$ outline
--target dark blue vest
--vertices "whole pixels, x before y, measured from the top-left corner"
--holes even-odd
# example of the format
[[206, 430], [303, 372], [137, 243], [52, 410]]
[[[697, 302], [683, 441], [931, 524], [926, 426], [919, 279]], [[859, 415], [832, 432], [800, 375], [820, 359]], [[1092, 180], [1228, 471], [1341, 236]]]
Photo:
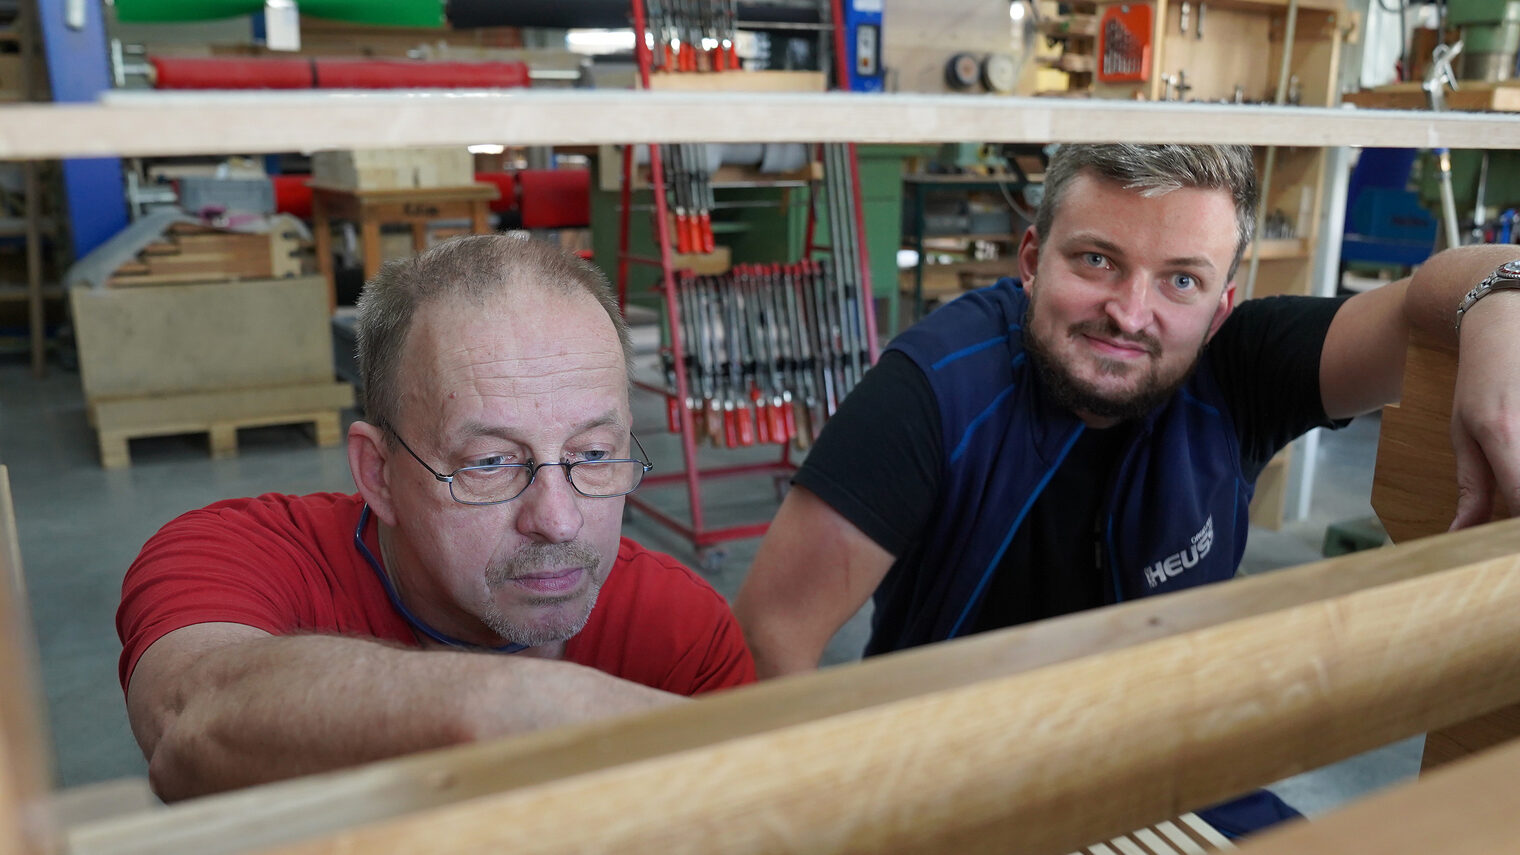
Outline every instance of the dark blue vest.
[[[1076, 416], [1048, 400], [1022, 343], [1027, 297], [1015, 280], [1005, 279], [949, 303], [891, 343], [921, 368], [937, 398], [942, 426], [942, 490], [924, 536], [898, 559], [876, 592], [870, 655], [946, 639], [970, 632], [993, 574], [1042, 490], [1056, 476], [1084, 426]], [[1102, 562], [1117, 600], [1167, 592], [1233, 577], [1244, 550], [1253, 485], [1241, 475], [1237, 434], [1216, 380], [1204, 359], [1177, 395], [1135, 424], [1132, 437], [1104, 490]]]

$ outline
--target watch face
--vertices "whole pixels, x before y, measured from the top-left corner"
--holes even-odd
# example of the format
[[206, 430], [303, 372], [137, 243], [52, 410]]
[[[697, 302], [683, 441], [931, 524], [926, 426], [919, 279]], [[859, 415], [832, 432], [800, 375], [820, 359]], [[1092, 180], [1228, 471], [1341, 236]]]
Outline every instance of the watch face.
[[1499, 267], [1496, 273], [1507, 278], [1515, 278], [1520, 279], [1520, 260], [1510, 260]]

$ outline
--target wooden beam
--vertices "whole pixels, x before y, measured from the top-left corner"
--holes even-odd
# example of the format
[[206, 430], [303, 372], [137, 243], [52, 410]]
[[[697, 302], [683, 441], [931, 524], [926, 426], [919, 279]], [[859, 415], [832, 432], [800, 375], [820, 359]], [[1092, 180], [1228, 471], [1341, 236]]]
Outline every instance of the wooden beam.
[[1520, 149], [1517, 118], [1503, 115], [1210, 104], [933, 95], [825, 93], [680, 93], [615, 90], [556, 90], [499, 94], [161, 93], [115, 93], [106, 104], [17, 105], [0, 109], [0, 159], [278, 152], [282, 151], [469, 144], [494, 140], [523, 145], [672, 142], [954, 142], [971, 137], [1009, 142], [1090, 142], [1122, 140], [1143, 143], [1238, 143], [1292, 146], [1353, 145]]
[[1240, 855], [1345, 855], [1349, 853], [1376, 853], [1380, 855], [1485, 855], [1515, 851], [1520, 835], [1520, 814], [1515, 811], [1514, 782], [1520, 778], [1520, 742], [1515, 742], [1421, 778], [1417, 784], [1402, 786], [1308, 823], [1296, 823], [1247, 842], [1239, 851]]
[[28, 616], [7, 468], [0, 464], [0, 674], [4, 675], [4, 687], [0, 694], [0, 855], [41, 855], [52, 850], [54, 841], [47, 808], [51, 784], [48, 738], [41, 707], [42, 697], [35, 673], [36, 649]]
[[[1461, 563], [1461, 545], [1477, 536], [1445, 540], [1459, 566], [1419, 579], [1378, 587], [1045, 668], [687, 751], [470, 801], [280, 849], [281, 855], [334, 855], [338, 853], [607, 852], [985, 852], [1058, 853], [1515, 699], [1520, 690], [1520, 556]], [[763, 702], [763, 686], [749, 700]]]
[[[1383, 409], [1372, 498], [1373, 506], [1393, 541], [1401, 543], [1443, 532], [1454, 517], [1457, 505], [1456, 466], [1449, 431], [1457, 365], [1457, 352], [1416, 327], [1407, 354], [1400, 404]], [[1421, 769], [1428, 770], [1520, 736], [1520, 706], [1513, 706], [1427, 734]], [[1493, 519], [1504, 519], [1511, 516], [1501, 497], [1497, 497]]]
[[186, 803], [152, 814], [74, 829], [68, 847], [76, 855], [239, 851], [324, 834], [288, 853], [514, 850], [531, 851], [759, 851], [783, 843], [802, 850], [1003, 851], [1015, 840], [1029, 851], [1064, 852], [1279, 778], [1520, 698], [1520, 632], [1510, 618], [1520, 599], [1520, 521], [983, 635], [729, 692], [655, 714], [446, 751]]

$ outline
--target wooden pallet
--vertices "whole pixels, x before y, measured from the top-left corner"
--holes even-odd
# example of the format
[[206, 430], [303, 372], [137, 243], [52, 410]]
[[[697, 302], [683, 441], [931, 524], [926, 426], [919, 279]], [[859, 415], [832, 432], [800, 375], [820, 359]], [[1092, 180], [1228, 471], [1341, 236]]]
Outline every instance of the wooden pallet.
[[129, 287], [194, 282], [281, 278], [301, 275], [303, 242], [293, 233], [240, 233], [183, 223], [172, 226], [162, 240], [146, 246], [136, 258], [121, 265], [107, 282], [109, 287]]
[[88, 404], [88, 416], [97, 430], [102, 465], [108, 469], [130, 466], [129, 440], [143, 437], [195, 433], [208, 433], [212, 458], [236, 457], [238, 428], [309, 423], [314, 426], [314, 439], [320, 447], [336, 446], [341, 438], [340, 410], [354, 404], [353, 389], [345, 382], [322, 382], [237, 390], [94, 400]]

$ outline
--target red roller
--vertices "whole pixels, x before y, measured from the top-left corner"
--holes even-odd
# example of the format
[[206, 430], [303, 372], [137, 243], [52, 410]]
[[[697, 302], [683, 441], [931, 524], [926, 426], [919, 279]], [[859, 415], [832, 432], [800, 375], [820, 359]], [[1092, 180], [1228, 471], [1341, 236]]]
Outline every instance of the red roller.
[[559, 170], [522, 170], [517, 173], [517, 180], [521, 190], [521, 219], [524, 228], [566, 228], [585, 227], [589, 225], [590, 199], [590, 171], [583, 169]]
[[151, 57], [147, 60], [153, 69], [154, 85], [160, 89], [304, 89], [313, 87], [314, 78], [312, 62], [306, 59]]
[[529, 68], [524, 62], [444, 62], [397, 60], [350, 60], [316, 59], [316, 86], [322, 88], [383, 89], [388, 88], [515, 88], [530, 86]]
[[498, 198], [490, 202], [490, 210], [499, 213], [509, 211], [516, 208], [518, 204], [517, 195], [517, 183], [515, 175], [510, 172], [479, 172], [474, 175], [477, 182], [494, 184], [499, 190]]
[[277, 212], [290, 214], [303, 219], [310, 219], [312, 211], [312, 191], [308, 183], [311, 176], [307, 174], [287, 174], [271, 176], [275, 200], [275, 208]]

